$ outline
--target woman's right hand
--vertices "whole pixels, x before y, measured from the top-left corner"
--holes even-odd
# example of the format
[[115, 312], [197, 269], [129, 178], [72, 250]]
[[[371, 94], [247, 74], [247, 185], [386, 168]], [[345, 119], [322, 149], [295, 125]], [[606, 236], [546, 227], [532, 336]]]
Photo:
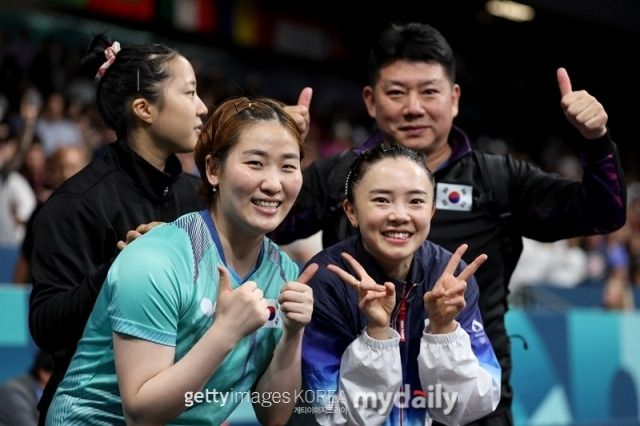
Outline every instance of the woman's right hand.
[[369, 321], [367, 328], [367, 333], [373, 338], [381, 340], [387, 340], [391, 314], [395, 306], [396, 301], [394, 284], [390, 282], [386, 282], [382, 285], [377, 284], [366, 272], [356, 259], [347, 253], [342, 253], [342, 257], [348, 262], [359, 278], [357, 278], [335, 265], [328, 265], [327, 268], [356, 290], [359, 296], [359, 308], [367, 317]]
[[267, 322], [270, 314], [267, 301], [264, 298], [263, 292], [254, 281], [247, 281], [234, 290], [231, 286], [231, 277], [226, 267], [218, 264], [218, 269], [220, 274], [220, 278], [217, 301], [215, 307], [215, 322], [219, 322], [224, 324], [226, 330], [231, 334], [234, 341], [238, 341], [257, 330]]

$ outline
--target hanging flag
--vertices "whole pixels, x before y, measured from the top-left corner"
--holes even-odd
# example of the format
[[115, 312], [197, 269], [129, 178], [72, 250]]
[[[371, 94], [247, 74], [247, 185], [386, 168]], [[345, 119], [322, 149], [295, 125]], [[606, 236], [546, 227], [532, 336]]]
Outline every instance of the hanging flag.
[[217, 29], [218, 23], [217, 0], [160, 0], [158, 7], [158, 15], [160, 19], [171, 24], [175, 29], [196, 33], [211, 33]]
[[261, 47], [269, 47], [271, 43], [269, 34], [269, 23], [268, 14], [260, 2], [253, 0], [237, 0], [234, 4], [233, 11], [232, 38], [235, 43], [241, 46], [254, 48]]
[[86, 6], [87, 11], [101, 13], [106, 15], [125, 19], [145, 22], [151, 20], [154, 16], [156, 4], [154, 0], [88, 0]]

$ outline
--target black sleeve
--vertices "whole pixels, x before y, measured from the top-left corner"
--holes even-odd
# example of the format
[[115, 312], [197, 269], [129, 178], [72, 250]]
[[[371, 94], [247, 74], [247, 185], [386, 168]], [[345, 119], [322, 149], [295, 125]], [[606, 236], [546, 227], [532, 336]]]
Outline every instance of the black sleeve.
[[33, 289], [30, 297], [29, 316], [30, 330], [36, 344], [44, 350], [51, 353], [63, 350], [74, 351], [110, 266], [117, 253], [117, 242], [115, 233], [106, 219], [102, 218], [82, 199], [71, 195], [53, 195], [43, 207], [34, 222], [34, 241], [32, 257]]
[[576, 181], [551, 173], [547, 173], [528, 163], [512, 159], [508, 162], [509, 172], [514, 179], [510, 181], [511, 198], [515, 200], [516, 212], [523, 236], [540, 241], [553, 241], [578, 236], [612, 232], [620, 228], [626, 221], [626, 186], [617, 148], [607, 133], [603, 138], [584, 142], [582, 157], [583, 174], [581, 181]]

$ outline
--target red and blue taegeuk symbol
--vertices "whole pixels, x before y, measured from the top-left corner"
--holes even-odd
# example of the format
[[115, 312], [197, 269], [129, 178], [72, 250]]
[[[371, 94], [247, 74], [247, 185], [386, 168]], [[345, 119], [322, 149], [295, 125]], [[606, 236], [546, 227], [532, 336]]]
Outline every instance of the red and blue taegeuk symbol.
[[268, 306], [269, 314], [269, 316], [268, 321], [272, 321], [275, 318], [276, 314], [276, 308], [273, 306]]
[[448, 194], [448, 199], [451, 203], [455, 204], [459, 202], [461, 198], [461, 194], [457, 191], [453, 191]]

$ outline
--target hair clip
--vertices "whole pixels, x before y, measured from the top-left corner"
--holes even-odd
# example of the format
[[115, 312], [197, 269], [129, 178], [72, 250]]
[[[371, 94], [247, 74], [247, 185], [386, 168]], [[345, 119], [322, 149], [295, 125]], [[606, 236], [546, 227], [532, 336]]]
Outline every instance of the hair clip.
[[112, 45], [106, 48], [104, 52], [106, 60], [100, 67], [97, 72], [94, 78], [95, 83], [98, 83], [101, 79], [106, 71], [111, 65], [115, 61], [116, 55], [120, 52], [121, 48], [119, 42], [114, 41]]
[[345, 189], [344, 187], [345, 192], [345, 196], [349, 197], [348, 196], [348, 191], [349, 181], [352, 173], [352, 169], [348, 174], [345, 183]]
[[247, 101], [247, 105], [246, 108], [243, 108], [239, 109], [238, 106], [239, 103], [244, 103], [244, 101], [241, 101], [241, 102], [233, 104], [235, 109], [236, 109], [236, 113], [240, 114], [239, 113], [247, 109], [252, 107], [252, 103], [251, 101]]

